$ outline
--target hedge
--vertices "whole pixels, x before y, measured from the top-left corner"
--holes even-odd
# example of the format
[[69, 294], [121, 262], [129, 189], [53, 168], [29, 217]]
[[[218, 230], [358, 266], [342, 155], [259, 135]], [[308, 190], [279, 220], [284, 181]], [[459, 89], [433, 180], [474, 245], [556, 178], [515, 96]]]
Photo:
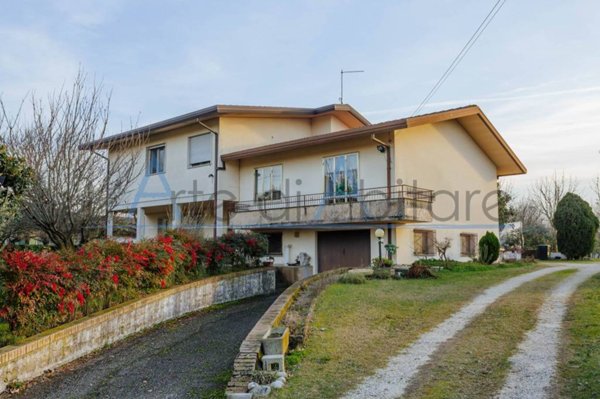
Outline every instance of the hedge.
[[112, 240], [96, 240], [84, 245], [76, 251], [51, 252], [45, 251], [37, 253], [27, 250], [7, 250], [0, 257], [0, 278], [3, 282], [0, 315], [9, 325], [12, 332], [19, 336], [29, 336], [145, 294], [154, 290], [163, 289], [209, 275], [241, 268], [259, 266], [261, 257], [265, 255], [267, 250], [266, 238], [260, 234], [230, 232], [215, 240], [199, 240], [182, 231], [173, 231], [154, 239], [123, 243]]

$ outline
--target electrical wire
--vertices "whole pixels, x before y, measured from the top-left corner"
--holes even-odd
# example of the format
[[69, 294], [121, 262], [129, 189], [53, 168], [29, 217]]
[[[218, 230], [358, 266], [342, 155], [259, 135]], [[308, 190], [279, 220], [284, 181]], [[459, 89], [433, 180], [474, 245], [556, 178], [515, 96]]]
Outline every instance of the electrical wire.
[[507, 0], [497, 0], [497, 1], [473, 34], [453, 60], [444, 73], [428, 93], [412, 114], [411, 116], [415, 115], [425, 106], [456, 68], [482, 34], [500, 10], [506, 1]]

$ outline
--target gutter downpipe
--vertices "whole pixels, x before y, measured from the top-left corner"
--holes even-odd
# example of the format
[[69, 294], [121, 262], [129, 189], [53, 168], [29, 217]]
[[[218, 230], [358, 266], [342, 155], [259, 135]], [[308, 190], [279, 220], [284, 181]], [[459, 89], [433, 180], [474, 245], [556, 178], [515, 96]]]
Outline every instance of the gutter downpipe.
[[385, 147], [386, 149], [386, 171], [387, 191], [387, 195], [389, 199], [391, 196], [391, 145], [377, 138], [375, 134], [371, 134], [371, 139], [377, 143]]
[[[391, 145], [377, 138], [375, 134], [371, 134], [371, 139], [378, 144], [383, 145], [386, 149], [386, 174], [387, 192], [387, 196], [388, 200], [391, 199]], [[392, 226], [389, 222], [387, 225], [387, 240], [388, 244], [392, 245]], [[391, 259], [391, 256], [388, 251], [388, 259]]]
[[201, 126], [208, 130], [211, 133], [215, 135], [214, 157], [213, 178], [213, 210], [214, 214], [213, 233], [213, 238], [215, 241], [217, 237], [218, 221], [217, 213], [218, 203], [218, 170], [225, 170], [218, 167], [219, 147], [219, 133], [215, 131], [198, 119], [195, 121]]

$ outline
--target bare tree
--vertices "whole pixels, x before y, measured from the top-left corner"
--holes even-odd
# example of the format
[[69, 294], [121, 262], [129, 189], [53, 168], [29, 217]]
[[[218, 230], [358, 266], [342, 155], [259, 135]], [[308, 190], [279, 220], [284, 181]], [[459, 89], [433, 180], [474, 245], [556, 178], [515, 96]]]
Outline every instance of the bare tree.
[[578, 181], [570, 176], [566, 176], [564, 171], [559, 174], [556, 170], [553, 175], [541, 178], [536, 181], [531, 189], [530, 194], [531, 199], [539, 209], [545, 220], [551, 227], [551, 233], [555, 243], [556, 230], [553, 221], [554, 214], [558, 203], [568, 192], [577, 193]]
[[444, 239], [440, 241], [436, 240], [434, 242], [434, 247], [437, 252], [439, 257], [441, 261], [443, 261], [445, 266], [448, 267], [448, 263], [449, 259], [447, 253], [447, 252], [451, 247], [452, 243], [452, 239], [445, 237]]
[[514, 219], [515, 215], [514, 202], [515, 196], [514, 189], [512, 185], [509, 181], [503, 179], [499, 179], [497, 184], [498, 200], [498, 214], [499, 222], [500, 226], [515, 220]]
[[550, 224], [545, 219], [540, 208], [532, 198], [525, 198], [518, 202], [514, 208], [515, 210], [515, 220], [522, 222], [522, 229], [523, 241], [522, 245], [526, 248], [531, 249], [540, 244], [546, 244], [554, 239], [552, 235], [552, 230]]
[[[110, 95], [105, 96], [102, 86], [95, 83], [88, 85], [85, 73], [80, 71], [70, 88], [61, 90], [42, 101], [34, 95], [31, 96], [30, 120], [22, 122], [22, 118], [7, 127], [7, 142], [12, 149], [25, 158], [34, 172], [34, 182], [24, 195], [22, 206], [23, 216], [34, 226], [41, 230], [59, 247], [71, 247], [99, 234], [104, 224], [107, 210], [112, 208], [128, 191], [131, 184], [142, 171], [137, 162], [141, 153], [140, 148], [145, 137], [141, 136], [124, 137], [107, 143], [97, 141], [106, 138], [109, 114]], [[5, 115], [6, 111], [5, 103], [0, 104]], [[110, 150], [110, 164], [108, 160], [108, 150]]]

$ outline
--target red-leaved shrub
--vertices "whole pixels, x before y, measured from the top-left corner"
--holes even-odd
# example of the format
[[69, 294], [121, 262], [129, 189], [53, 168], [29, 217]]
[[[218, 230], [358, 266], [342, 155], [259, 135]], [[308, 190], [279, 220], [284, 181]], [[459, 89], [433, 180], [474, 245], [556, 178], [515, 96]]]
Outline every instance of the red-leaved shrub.
[[199, 240], [184, 231], [170, 231], [165, 235], [135, 243], [122, 243], [112, 240], [97, 240], [86, 244], [74, 252], [34, 252], [26, 250], [5, 251], [0, 258], [0, 277], [4, 283], [0, 317], [8, 322], [15, 335], [28, 336], [136, 297], [153, 290], [180, 284], [212, 274], [259, 265], [259, 258], [266, 254], [267, 247], [266, 238], [260, 234], [230, 232], [215, 240]]

